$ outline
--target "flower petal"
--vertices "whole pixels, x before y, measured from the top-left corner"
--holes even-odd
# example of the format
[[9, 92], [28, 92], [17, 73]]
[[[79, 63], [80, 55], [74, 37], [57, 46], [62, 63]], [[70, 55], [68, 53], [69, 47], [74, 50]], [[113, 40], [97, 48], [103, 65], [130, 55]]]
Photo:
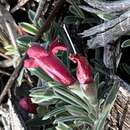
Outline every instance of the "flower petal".
[[38, 67], [38, 66], [34, 59], [26, 59], [24, 62], [24, 67], [27, 68], [34, 68]]
[[84, 57], [78, 54], [73, 54], [71, 55], [70, 55], [69, 59], [73, 61], [73, 62], [78, 64], [76, 71], [76, 75], [78, 79], [81, 84], [88, 84], [93, 82], [93, 78], [92, 71], [90, 64], [89, 64], [87, 59]]
[[36, 45], [34, 45], [28, 49], [27, 53], [29, 57], [34, 58], [40, 57], [43, 56], [48, 56], [48, 53], [47, 52], [42, 46], [38, 45], [34, 44]]
[[71, 74], [60, 61], [58, 58], [51, 54], [52, 55], [50, 55], [47, 57], [41, 57], [36, 59], [36, 61], [39, 66], [40, 67], [54, 80], [63, 85], [66, 86], [72, 85], [75, 81], [74, 77], [71, 75]]
[[67, 49], [63, 43], [58, 42], [58, 38], [54, 38], [56, 39], [51, 43], [49, 47], [49, 51], [54, 55], [56, 55], [60, 49], [62, 51], [67, 51]]

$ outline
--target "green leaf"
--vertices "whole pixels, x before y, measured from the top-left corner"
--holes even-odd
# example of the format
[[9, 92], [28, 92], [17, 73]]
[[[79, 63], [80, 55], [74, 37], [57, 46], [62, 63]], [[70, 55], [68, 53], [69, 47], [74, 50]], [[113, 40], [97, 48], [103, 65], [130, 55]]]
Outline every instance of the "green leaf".
[[66, 105], [65, 107], [66, 109], [71, 115], [76, 116], [87, 116], [88, 115], [88, 111], [87, 113], [83, 108], [76, 106], [70, 105]]
[[46, 120], [54, 116], [62, 113], [65, 112], [65, 107], [63, 106], [61, 107], [55, 108], [55, 109], [49, 112], [45, 115], [44, 116], [42, 119], [42, 120]]
[[57, 92], [55, 92], [56, 97], [62, 100], [67, 103], [71, 104], [75, 106], [79, 106], [76, 104], [75, 103], [73, 100], [69, 100], [71, 99], [67, 97], [62, 95], [63, 94], [61, 94]]
[[69, 9], [70, 11], [70, 12], [74, 14], [76, 16], [84, 19], [85, 17], [83, 11], [82, 11], [74, 0], [71, 0], [72, 6], [71, 5]]
[[57, 99], [57, 98], [51, 90], [43, 88], [38, 88], [40, 89], [35, 89], [31, 91], [30, 96], [32, 98], [32, 102], [36, 103], [40, 103], [45, 102], [45, 103], [53, 101], [56, 99]]
[[52, 122], [51, 121], [50, 119], [46, 120], [42, 120], [42, 116], [38, 117], [36, 117], [32, 119], [27, 121], [26, 123], [27, 125], [32, 127], [33, 126], [39, 126], [44, 125], [48, 125]]
[[31, 43], [34, 42], [34, 37], [27, 35], [29, 36], [22, 36], [17, 38], [16, 41], [18, 45], [20, 48], [21, 49], [24, 51], [26, 51]]
[[123, 62], [122, 66], [125, 71], [130, 75], [130, 66], [124, 63]]
[[0, 27], [0, 41], [1, 43], [4, 47], [9, 45], [11, 42], [9, 38], [9, 37], [4, 30]]
[[29, 18], [34, 25], [38, 28], [40, 28], [44, 25], [45, 21], [44, 22], [42, 18], [39, 18], [35, 23], [34, 20], [36, 14], [33, 10], [29, 10], [28, 14]]
[[127, 39], [129, 40], [125, 40], [122, 44], [121, 47], [123, 48], [130, 47], [130, 39]]
[[114, 84], [112, 87], [112, 88], [109, 93], [106, 99], [104, 104], [103, 109], [98, 120], [95, 122], [95, 127], [96, 125], [95, 130], [103, 130], [103, 128], [105, 124], [106, 119], [108, 115], [111, 110], [117, 95], [118, 90], [119, 88], [118, 89], [118, 85], [119, 84], [115, 83]]
[[35, 14], [36, 14], [33, 10], [29, 9], [28, 13], [29, 19], [31, 20], [32, 24], [35, 16]]
[[80, 117], [76, 116], [63, 116], [65, 117], [60, 117], [55, 120], [54, 123], [55, 124], [57, 124], [59, 122], [72, 122], [78, 120], [76, 121], [81, 121], [85, 122], [89, 124], [93, 124], [93, 121], [90, 119], [85, 117], [81, 117], [80, 115]]
[[57, 125], [56, 130], [74, 130], [71, 128], [67, 125], [61, 122], [58, 122], [58, 127]]
[[106, 119], [108, 115], [108, 113], [102, 113], [100, 117], [95, 123], [95, 129], [93, 130], [104, 130], [104, 127]]
[[48, 111], [48, 107], [47, 106], [43, 106], [39, 105], [37, 109], [37, 112], [39, 116], [44, 116]]
[[47, 89], [44, 88], [44, 90], [42, 87], [38, 89], [34, 89], [33, 92], [32, 90], [30, 96], [33, 97], [44, 97], [42, 98], [46, 97], [49, 97], [54, 96], [53, 92], [51, 90]]
[[13, 45], [10, 44], [10, 45], [5, 46], [4, 48], [6, 51], [5, 55], [13, 55], [18, 54], [17, 50], [15, 49]]
[[[53, 104], [57, 101], [57, 98], [54, 96], [52, 96], [48, 97], [50, 96], [46, 97], [48, 96], [45, 96], [41, 97], [32, 97], [32, 102], [37, 104], [41, 104], [41, 103], [46, 105]], [[30, 94], [30, 96], [31, 96], [31, 95]]]
[[55, 128], [48, 128], [45, 130], [55, 130]]
[[37, 22], [37, 26], [40, 28], [44, 25], [45, 21], [42, 20], [44, 19], [39, 18]]
[[23, 80], [24, 72], [24, 68], [22, 68], [19, 75], [17, 79], [18, 86], [21, 86]]
[[117, 95], [119, 89], [118, 85], [119, 84], [115, 82], [112, 87], [104, 103], [103, 110], [104, 111], [110, 111], [113, 105]]
[[31, 75], [35, 75], [36, 76], [42, 80], [42, 79], [46, 81], [47, 82], [52, 81], [52, 80], [42, 69], [38, 68], [32, 68], [28, 70], [31, 72]]
[[95, 84], [98, 89], [99, 85], [99, 73], [96, 73], [96, 75], [94, 77]]
[[77, 95], [72, 92], [68, 89], [61, 86], [57, 86], [53, 87], [53, 88], [55, 92], [60, 94], [69, 99], [70, 99], [70, 101], [76, 102], [74, 103], [80, 106], [86, 110], [87, 112], [91, 112], [92, 108], [91, 110], [90, 104], [85, 104], [87, 103], [83, 101], [85, 100], [83, 100]]
[[66, 16], [64, 19], [64, 23], [69, 24], [74, 24], [79, 20], [80, 20], [78, 17], [74, 16]]
[[109, 14], [101, 13], [97, 13], [97, 16], [104, 20], [104, 21], [108, 21], [113, 19], [113, 16]]
[[34, 26], [31, 24], [25, 22], [21, 22], [23, 23], [20, 23], [20, 25], [23, 30], [24, 31], [32, 35], [36, 35], [36, 34], [38, 31], [38, 29]]

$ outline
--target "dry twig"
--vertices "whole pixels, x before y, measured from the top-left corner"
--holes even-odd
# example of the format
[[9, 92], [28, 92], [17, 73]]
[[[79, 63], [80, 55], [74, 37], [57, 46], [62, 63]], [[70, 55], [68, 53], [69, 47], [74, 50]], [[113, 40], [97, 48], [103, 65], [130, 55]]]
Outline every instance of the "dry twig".
[[45, 23], [40, 29], [36, 36], [36, 41], [40, 39], [45, 31], [47, 31], [49, 28], [56, 15], [63, 4], [64, 4], [65, 0], [59, 0], [56, 5], [54, 9], [47, 19]]
[[12, 74], [9, 79], [7, 83], [4, 88], [4, 89], [1, 94], [0, 97], [0, 105], [2, 102], [4, 97], [7, 93], [9, 89], [13, 86], [15, 82], [17, 77], [18, 77], [20, 71], [21, 71], [23, 64], [24, 58], [25, 60], [26, 54], [22, 59], [18, 66], [17, 66]]
[[130, 11], [127, 11], [127, 12], [123, 14], [119, 17], [110, 21], [104, 23], [91, 28], [87, 30], [86, 30], [82, 33], [80, 34], [84, 37], [91, 37], [91, 39], [87, 41], [89, 43], [87, 43], [90, 49], [91, 48], [95, 48], [103, 46], [105, 46], [109, 43], [113, 43], [115, 41], [123, 35], [129, 32], [130, 30]]

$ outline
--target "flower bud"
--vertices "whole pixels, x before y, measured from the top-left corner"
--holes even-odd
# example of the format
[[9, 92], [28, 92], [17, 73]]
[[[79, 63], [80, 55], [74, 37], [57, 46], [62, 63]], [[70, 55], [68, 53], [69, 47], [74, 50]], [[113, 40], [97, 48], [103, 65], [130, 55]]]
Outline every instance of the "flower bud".
[[32, 113], [36, 114], [38, 112], [36, 110], [38, 105], [33, 103], [32, 102], [30, 98], [29, 97], [25, 97], [21, 99], [20, 98], [19, 104], [21, 108], [30, 113]]

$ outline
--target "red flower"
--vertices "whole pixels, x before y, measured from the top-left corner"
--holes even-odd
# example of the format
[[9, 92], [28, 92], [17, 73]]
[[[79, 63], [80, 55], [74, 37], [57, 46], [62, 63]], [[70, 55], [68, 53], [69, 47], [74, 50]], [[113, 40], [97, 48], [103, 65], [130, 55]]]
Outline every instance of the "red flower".
[[30, 98], [29, 97], [25, 97], [23, 98], [19, 101], [19, 103], [20, 107], [26, 111], [30, 113], [32, 113], [36, 114], [37, 113], [36, 109], [38, 105], [37, 104], [33, 104]]
[[25, 60], [24, 65], [27, 68], [35, 67], [39, 67], [43, 69], [50, 77], [59, 83], [66, 86], [72, 85], [75, 81], [75, 80], [71, 74], [69, 72], [64, 66], [59, 59], [55, 56], [56, 54], [59, 50], [66, 51], [67, 49], [64, 45], [59, 43], [58, 40], [59, 39], [55, 39], [49, 47], [49, 51], [48, 51], [44, 48], [39, 45], [34, 45], [28, 49], [27, 53], [30, 58], [31, 59]]
[[93, 82], [92, 70], [90, 64], [89, 64], [87, 59], [84, 57], [78, 54], [71, 54], [69, 58], [69, 59], [73, 61], [73, 62], [78, 64], [76, 71], [76, 75], [78, 79], [81, 84], [88, 84]]

